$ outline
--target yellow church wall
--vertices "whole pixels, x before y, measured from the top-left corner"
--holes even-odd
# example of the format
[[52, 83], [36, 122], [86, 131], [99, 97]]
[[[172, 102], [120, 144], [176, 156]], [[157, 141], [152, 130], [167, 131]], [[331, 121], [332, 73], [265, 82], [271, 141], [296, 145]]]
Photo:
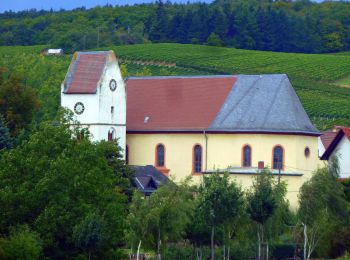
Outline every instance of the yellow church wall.
[[[288, 183], [288, 192], [287, 196], [292, 207], [297, 207], [297, 197], [298, 191], [303, 182], [311, 177], [311, 172], [316, 169], [319, 162], [318, 156], [317, 137], [293, 135], [256, 134], [163, 134], [131, 134], [127, 133], [127, 141], [130, 165], [155, 165], [155, 150], [157, 145], [161, 143], [165, 146], [165, 167], [170, 170], [168, 175], [179, 181], [192, 174], [193, 146], [199, 143], [202, 147], [202, 171], [223, 170], [229, 167], [240, 168], [242, 161], [242, 149], [245, 144], [250, 144], [252, 151], [252, 167], [257, 167], [259, 161], [264, 161], [265, 166], [271, 166], [272, 162], [272, 151], [274, 146], [281, 145], [284, 150], [284, 163], [285, 167], [282, 173], [289, 174], [304, 174], [301, 176], [282, 176], [282, 179]], [[230, 174], [231, 178], [235, 178], [241, 184], [243, 188], [247, 188], [251, 186], [253, 174]], [[193, 181], [198, 184], [201, 179], [201, 175], [193, 175]], [[310, 150], [309, 158], [304, 156], [304, 150], [308, 146]]]

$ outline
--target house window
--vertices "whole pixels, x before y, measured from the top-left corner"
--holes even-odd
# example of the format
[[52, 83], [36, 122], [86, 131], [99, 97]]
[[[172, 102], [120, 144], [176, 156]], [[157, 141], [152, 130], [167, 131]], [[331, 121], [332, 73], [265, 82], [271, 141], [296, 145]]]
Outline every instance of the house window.
[[201, 173], [202, 171], [202, 147], [200, 145], [196, 145], [194, 146], [193, 155], [193, 172], [196, 173]]
[[115, 140], [115, 132], [114, 128], [111, 128], [108, 132], [108, 141], [113, 141], [114, 138]]
[[251, 147], [249, 145], [245, 145], [243, 148], [243, 167], [251, 167]]
[[128, 164], [129, 164], [129, 150], [128, 145], [126, 145], [125, 152], [125, 163]]
[[284, 156], [284, 152], [282, 147], [279, 145], [277, 146], [275, 146], [273, 150], [273, 169], [283, 169]]
[[156, 166], [159, 167], [164, 167], [165, 165], [165, 148], [163, 144], [158, 144], [156, 148]]

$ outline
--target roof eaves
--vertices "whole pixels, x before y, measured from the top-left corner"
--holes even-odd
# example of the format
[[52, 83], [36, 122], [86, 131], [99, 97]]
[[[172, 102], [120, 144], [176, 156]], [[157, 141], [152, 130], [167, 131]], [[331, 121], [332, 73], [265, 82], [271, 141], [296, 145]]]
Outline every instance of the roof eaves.
[[344, 133], [342, 129], [341, 129], [334, 138], [331, 143], [328, 147], [324, 153], [321, 157], [321, 160], [328, 160], [331, 155], [336, 147], [341, 140], [344, 135]]

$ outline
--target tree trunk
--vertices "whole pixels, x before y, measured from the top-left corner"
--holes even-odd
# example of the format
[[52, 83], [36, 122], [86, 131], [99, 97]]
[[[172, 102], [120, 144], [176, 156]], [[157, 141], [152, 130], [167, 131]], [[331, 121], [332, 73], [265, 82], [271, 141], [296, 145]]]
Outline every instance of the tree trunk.
[[91, 251], [89, 249], [88, 260], [92, 259], [91, 258]]
[[258, 259], [261, 260], [261, 244], [260, 229], [260, 225], [258, 224], [257, 232], [258, 240]]
[[230, 260], [230, 246], [228, 246], [227, 251], [227, 260]]
[[266, 244], [266, 259], [269, 259], [269, 246], [267, 241]]
[[139, 256], [141, 244], [141, 240], [140, 240], [137, 251], [137, 260], [139, 260]]
[[307, 245], [308, 241], [307, 234], [307, 225], [303, 223], [304, 237], [304, 252], [303, 250], [304, 257], [303, 255], [304, 260], [307, 260], [308, 259], [307, 254]]
[[212, 226], [211, 235], [211, 260], [214, 260], [215, 258], [214, 243], [214, 226]]
[[161, 234], [160, 233], [160, 229], [158, 229], [158, 234], [157, 249], [157, 254], [158, 260], [161, 260], [161, 256], [160, 252], [161, 242], [160, 238]]

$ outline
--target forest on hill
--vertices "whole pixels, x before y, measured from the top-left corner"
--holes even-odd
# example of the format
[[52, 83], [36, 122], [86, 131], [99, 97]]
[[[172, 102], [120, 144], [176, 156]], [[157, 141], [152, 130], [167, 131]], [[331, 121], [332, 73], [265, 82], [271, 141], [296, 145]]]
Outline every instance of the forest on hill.
[[57, 11], [30, 10], [19, 12], [5, 12], [0, 15], [0, 45], [37, 45], [42, 44], [62, 48], [67, 52], [106, 46], [153, 42], [153, 43], [166, 42], [201, 44], [249, 49], [288, 52], [317, 53], [334, 52], [350, 50], [350, 3], [345, 1], [316, 3], [306, 0], [289, 1], [285, 0], [217, 0], [210, 4], [202, 3], [173, 4], [169, 1], [159, 0], [152, 4], [142, 4], [130, 6], [115, 6], [109, 5], [88, 9], [83, 7], [68, 11], [63, 10]]

